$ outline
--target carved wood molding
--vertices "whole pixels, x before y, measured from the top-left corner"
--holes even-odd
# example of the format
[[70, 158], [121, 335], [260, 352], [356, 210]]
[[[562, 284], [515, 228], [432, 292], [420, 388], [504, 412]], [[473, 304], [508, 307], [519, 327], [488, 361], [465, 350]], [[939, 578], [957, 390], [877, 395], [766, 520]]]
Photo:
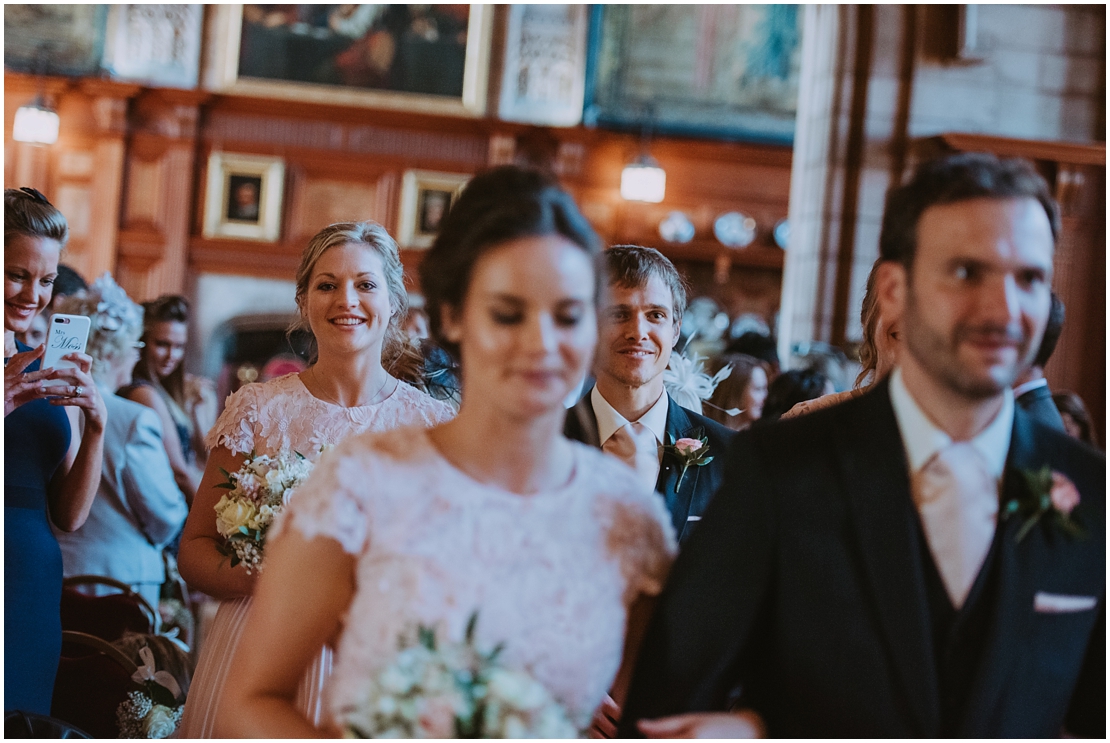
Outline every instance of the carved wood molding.
[[1007, 157], [1022, 157], [1035, 160], [1043, 160], [1076, 165], [1094, 165], [1106, 167], [1105, 143], [1078, 143], [1020, 139], [968, 133], [948, 133], [933, 137], [925, 138], [918, 141], [918, 147], [927, 151], [938, 146], [948, 150], [965, 151], [984, 151]]

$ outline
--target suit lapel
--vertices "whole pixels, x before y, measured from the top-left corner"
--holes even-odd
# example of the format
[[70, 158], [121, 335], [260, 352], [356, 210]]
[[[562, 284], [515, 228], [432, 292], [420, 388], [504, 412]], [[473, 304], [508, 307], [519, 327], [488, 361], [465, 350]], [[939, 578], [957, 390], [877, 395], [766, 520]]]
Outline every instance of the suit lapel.
[[[1053, 585], [1050, 573], [1058, 565], [1064, 565], [1065, 561], [1052, 559], [1053, 545], [1047, 541], [1044, 528], [1034, 528], [1018, 545], [1015, 535], [1021, 525], [1020, 517], [1014, 517], [1000, 523], [999, 563], [997, 601], [977, 677], [972, 689], [960, 736], [981, 737], [989, 735], [987, 726], [994, 717], [994, 709], [1001, 699], [1020, 649], [1027, 644], [1027, 625], [1033, 615], [1032, 606], [1037, 585]], [[1018, 406], [1015, 410], [1014, 426], [1000, 496], [1001, 505], [1024, 494], [1026, 486], [1021, 475], [1022, 469], [1037, 469], [1046, 462], [1037, 456], [1036, 439], [1031, 417]]]
[[858, 399], [859, 403], [841, 421], [842, 428], [836, 436], [845, 492], [851, 507], [852, 521], [870, 593], [894, 668], [919, 737], [933, 737], [939, 730], [938, 686], [920, 548], [915, 530], [916, 511], [911, 498], [907, 461], [885, 381]]
[[[689, 467], [682, 479], [681, 486], [676, 488], [682, 469], [673, 456], [664, 454], [655, 489], [663, 495], [677, 536], [681, 537], [687, 521], [701, 467]], [[665, 434], [669, 441], [663, 442], [672, 444], [680, 438], [694, 435], [694, 427], [686, 411], [669, 397]]]
[[589, 387], [574, 406], [567, 410], [566, 421], [564, 427], [564, 435], [570, 439], [579, 441], [588, 445], [600, 448], [601, 444], [599, 437], [597, 419], [590, 400], [590, 394], [593, 386]]

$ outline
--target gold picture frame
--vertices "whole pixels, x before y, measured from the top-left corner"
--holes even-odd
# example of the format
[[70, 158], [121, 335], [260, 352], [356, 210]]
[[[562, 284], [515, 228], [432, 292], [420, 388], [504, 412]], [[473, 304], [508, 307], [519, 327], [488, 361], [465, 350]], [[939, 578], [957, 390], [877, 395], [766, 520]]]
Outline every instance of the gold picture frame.
[[398, 235], [398, 242], [402, 248], [419, 249], [430, 247], [438, 233], [439, 225], [469, 180], [471, 175], [415, 170], [408, 170], [403, 174]]
[[220, 152], [214, 152], [209, 156], [206, 188], [203, 235], [207, 238], [225, 238], [266, 242], [276, 242], [280, 236], [284, 187], [284, 161], [280, 158]]
[[[206, 35], [208, 48], [202, 77], [203, 87], [217, 92], [294, 100], [313, 103], [381, 108], [431, 114], [479, 117], [486, 115], [494, 13], [494, 5], [470, 5], [465, 34], [465, 57], [463, 65], [461, 96], [443, 95], [361, 87], [345, 84], [326, 84], [240, 75], [242, 46], [244, 35], [244, 4], [210, 5]], [[313, 32], [300, 29], [302, 37]]]

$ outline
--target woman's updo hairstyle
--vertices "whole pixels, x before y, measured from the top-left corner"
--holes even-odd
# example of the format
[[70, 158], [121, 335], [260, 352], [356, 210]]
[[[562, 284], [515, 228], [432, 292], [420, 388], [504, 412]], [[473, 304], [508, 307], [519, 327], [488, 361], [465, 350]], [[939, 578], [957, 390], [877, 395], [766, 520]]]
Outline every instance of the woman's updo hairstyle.
[[391, 309], [393, 313], [386, 328], [382, 354], [383, 365], [388, 369], [404, 352], [405, 340], [403, 325], [408, 309], [408, 295], [404, 287], [403, 270], [396, 242], [381, 225], [371, 221], [335, 223], [324, 228], [312, 237], [302, 254], [302, 259], [296, 275], [295, 297], [299, 312], [289, 331], [310, 330], [304, 315], [304, 302], [316, 263], [328, 249], [348, 244], [356, 244], [374, 251], [382, 262]]
[[4, 210], [5, 224], [4, 245], [8, 244], [11, 237], [21, 235], [33, 238], [46, 238], [56, 240], [63, 248], [69, 236], [67, 221], [58, 209], [53, 205], [37, 190], [27, 187], [15, 189], [4, 189]]
[[520, 238], [558, 235], [581, 247], [593, 260], [596, 278], [595, 299], [604, 283], [601, 264], [597, 259], [601, 251], [601, 242], [570, 196], [552, 179], [538, 171], [514, 166], [503, 166], [482, 173], [471, 180], [444, 219], [438, 236], [420, 265], [421, 288], [426, 300], [431, 335], [436, 342], [458, 361], [460, 352], [458, 346], [445, 338], [443, 332], [443, 314], [446, 308], [461, 310], [469, 288], [475, 263], [489, 250], [505, 242]]

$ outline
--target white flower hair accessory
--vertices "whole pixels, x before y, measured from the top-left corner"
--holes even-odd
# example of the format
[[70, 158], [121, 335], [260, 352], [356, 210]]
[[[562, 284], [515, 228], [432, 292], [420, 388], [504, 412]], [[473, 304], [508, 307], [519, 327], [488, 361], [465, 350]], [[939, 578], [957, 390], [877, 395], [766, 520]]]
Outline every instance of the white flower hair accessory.
[[134, 327], [141, 327], [143, 318], [142, 308], [128, 297], [125, 291], [117, 284], [109, 273], [105, 273], [94, 281], [87, 291], [89, 299], [96, 301], [95, 313], [92, 317], [94, 328], [114, 333], [125, 326]]
[[732, 373], [731, 365], [726, 365], [712, 377], [704, 371], [703, 358], [696, 354], [690, 359], [682, 353], [674, 352], [671, 356], [668, 366], [663, 374], [664, 382], [667, 391], [678, 404], [699, 413], [702, 411], [702, 401], [710, 398], [718, 385]]

